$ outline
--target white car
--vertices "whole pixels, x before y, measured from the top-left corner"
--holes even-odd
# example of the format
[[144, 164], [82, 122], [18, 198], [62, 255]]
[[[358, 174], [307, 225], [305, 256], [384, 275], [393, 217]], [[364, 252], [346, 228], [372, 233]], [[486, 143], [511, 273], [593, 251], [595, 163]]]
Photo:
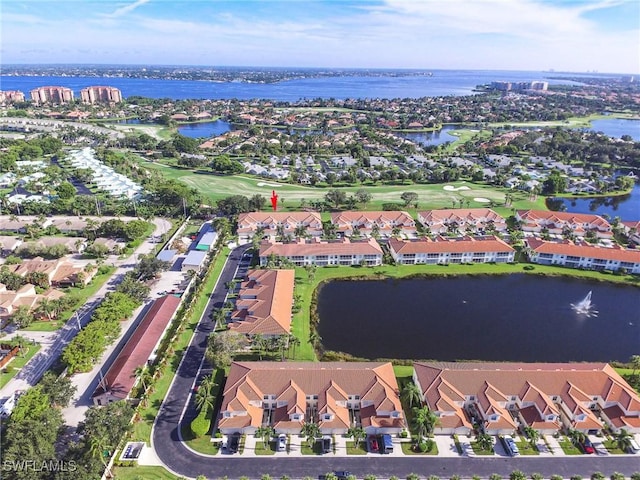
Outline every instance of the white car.
[[277, 451], [286, 451], [287, 439], [286, 435], [284, 434], [279, 434], [277, 440]]

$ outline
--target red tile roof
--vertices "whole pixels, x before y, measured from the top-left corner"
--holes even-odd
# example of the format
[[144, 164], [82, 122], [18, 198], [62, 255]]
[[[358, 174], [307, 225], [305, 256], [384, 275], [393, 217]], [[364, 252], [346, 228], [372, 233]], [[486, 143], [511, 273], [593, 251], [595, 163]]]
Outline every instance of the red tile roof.
[[478, 237], [470, 237], [466, 236], [462, 237], [449, 238], [437, 237], [433, 240], [427, 238], [414, 240], [404, 240], [393, 238], [389, 240], [389, 246], [397, 253], [402, 255], [407, 254], [436, 253], [462, 253], [485, 252], [511, 252], [515, 250], [502, 240], [494, 236]]
[[135, 369], [145, 365], [166, 328], [176, 311], [180, 303], [180, 298], [173, 295], [168, 295], [155, 301], [144, 317], [104, 377], [104, 383], [108, 387], [106, 388], [100, 383], [93, 394], [93, 398], [108, 391], [112, 396], [123, 399], [127, 398], [136, 381], [134, 374]]
[[610, 224], [601, 216], [593, 214], [585, 214], [569, 212], [563, 212], [539, 210], [517, 210], [517, 217], [528, 223], [552, 223], [587, 224], [600, 227], [610, 230]]
[[527, 238], [526, 241], [530, 249], [539, 254], [565, 255], [606, 260], [610, 260], [635, 263], [640, 263], [640, 250], [636, 250], [624, 249], [618, 246], [608, 247], [600, 247], [585, 243], [575, 244], [567, 240], [559, 242], [546, 241], [538, 238]]
[[329, 242], [313, 241], [309, 242], [302, 240], [298, 242], [283, 244], [284, 243], [271, 243], [267, 241], [262, 242], [260, 249], [260, 257], [266, 257], [273, 255], [282, 257], [303, 256], [336, 255], [382, 255], [382, 249], [375, 239], [371, 238], [364, 241], [353, 241], [346, 238], [339, 241]]

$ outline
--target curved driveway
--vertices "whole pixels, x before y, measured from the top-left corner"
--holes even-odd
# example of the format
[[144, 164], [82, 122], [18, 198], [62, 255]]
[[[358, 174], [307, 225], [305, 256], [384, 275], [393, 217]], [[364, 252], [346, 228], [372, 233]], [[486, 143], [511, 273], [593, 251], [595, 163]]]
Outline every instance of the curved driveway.
[[[403, 479], [410, 473], [416, 473], [423, 477], [434, 475], [444, 479], [457, 475], [468, 478], [475, 474], [485, 478], [496, 472], [506, 478], [517, 468], [528, 475], [537, 472], [548, 478], [552, 475], [560, 475], [566, 479], [575, 474], [587, 478], [593, 473], [599, 471], [608, 476], [614, 472], [623, 473], [627, 476], [640, 470], [640, 457], [635, 455], [617, 456], [566, 456], [555, 458], [529, 457], [453, 458], [406, 456], [402, 457], [366, 456], [336, 457], [284, 457], [279, 456], [251, 457], [217, 455], [213, 457], [199, 455], [186, 448], [178, 436], [180, 418], [186, 407], [185, 420], [190, 421], [196, 413], [190, 403], [192, 387], [202, 361], [212, 323], [208, 315], [212, 308], [221, 306], [226, 294], [225, 284], [232, 279], [242, 255], [250, 246], [246, 245], [233, 250], [214, 290], [207, 308], [156, 419], [152, 434], [152, 445], [161, 461], [173, 472], [192, 478], [203, 475], [213, 480], [222, 477], [237, 478], [241, 477], [258, 478], [267, 473], [274, 479], [286, 475], [292, 478], [313, 477], [334, 470], [348, 470], [359, 478], [371, 473], [378, 478], [388, 478], [393, 475]], [[201, 375], [209, 372], [204, 368]]]

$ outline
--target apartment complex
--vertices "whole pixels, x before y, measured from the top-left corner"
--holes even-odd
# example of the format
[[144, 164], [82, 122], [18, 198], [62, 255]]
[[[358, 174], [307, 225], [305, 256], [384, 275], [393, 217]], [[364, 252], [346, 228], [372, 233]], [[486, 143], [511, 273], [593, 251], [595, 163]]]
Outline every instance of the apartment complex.
[[615, 271], [623, 269], [630, 273], [640, 274], [640, 250], [625, 249], [616, 245], [609, 247], [597, 246], [583, 242], [572, 242], [568, 240], [554, 241], [547, 241], [536, 238], [526, 238], [525, 242], [530, 262], [546, 265], [558, 265], [573, 268], [581, 268], [593, 270], [608, 270]]
[[80, 93], [82, 102], [87, 104], [104, 103], [117, 103], [122, 102], [122, 96], [121, 92], [118, 88], [106, 86], [93, 86], [82, 89]]
[[285, 258], [297, 266], [312, 265], [322, 266], [333, 265], [362, 265], [374, 266], [382, 263], [383, 252], [380, 246], [374, 238], [360, 241], [354, 241], [344, 238], [336, 241], [324, 242], [316, 238], [308, 241], [302, 239], [291, 243], [283, 243], [263, 241], [259, 249], [260, 265], [265, 267], [272, 256]]
[[405, 240], [393, 238], [389, 239], [389, 250], [397, 264], [437, 264], [460, 263], [486, 263], [490, 262], [505, 263], [514, 261], [515, 250], [502, 240], [494, 236], [488, 236], [474, 237], [467, 236], [449, 238], [437, 237], [433, 240], [428, 238]]
[[16, 291], [8, 290], [5, 285], [0, 283], [0, 321], [12, 315], [19, 306], [26, 306], [30, 310], [34, 310], [44, 300], [55, 300], [64, 296], [64, 293], [57, 290], [50, 289], [40, 294], [37, 293], [33, 284], [25, 284]]
[[367, 433], [399, 433], [406, 425], [399, 397], [399, 390], [391, 363], [357, 362], [233, 362], [225, 386], [218, 424], [219, 430], [224, 434], [239, 432], [251, 433], [263, 425], [270, 425], [279, 433], [298, 434], [305, 422], [316, 422], [323, 434], [344, 434], [351, 426], [362, 426]]
[[250, 270], [247, 274], [247, 278], [241, 285], [234, 311], [231, 316], [230, 330], [249, 335], [254, 335], [258, 334], [269, 337], [289, 334], [291, 329], [291, 321], [295, 275], [295, 270]]
[[507, 227], [505, 219], [490, 208], [474, 208], [470, 209], [451, 209], [431, 210], [423, 211], [418, 213], [418, 221], [433, 234], [444, 234], [465, 235], [503, 233], [507, 231]]
[[71, 102], [74, 98], [73, 90], [66, 87], [54, 86], [45, 86], [34, 89], [30, 91], [31, 100], [38, 104], [44, 104], [48, 103], [57, 104], [63, 104]]
[[310, 236], [315, 237], [323, 235], [322, 221], [319, 213], [315, 212], [249, 212], [238, 215], [237, 230], [240, 239], [251, 239], [257, 232], [262, 236], [276, 237], [274, 236], [288, 236], [293, 237]]
[[609, 364], [591, 363], [464, 363], [443, 362], [422, 363], [416, 362], [414, 366], [414, 381], [421, 391], [424, 403], [438, 415], [439, 420], [436, 426], [436, 434], [471, 433], [474, 422], [480, 423], [488, 434], [508, 434], [519, 428], [530, 426], [545, 434], [551, 434], [565, 428], [594, 433], [608, 425], [615, 431], [623, 428], [632, 433], [640, 433], [640, 397]]

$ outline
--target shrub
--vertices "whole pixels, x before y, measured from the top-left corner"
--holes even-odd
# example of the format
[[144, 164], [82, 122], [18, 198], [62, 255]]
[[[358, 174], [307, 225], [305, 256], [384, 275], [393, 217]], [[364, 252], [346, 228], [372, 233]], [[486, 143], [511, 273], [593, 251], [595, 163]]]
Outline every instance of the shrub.
[[625, 478], [624, 474], [622, 474], [618, 472], [614, 472], [611, 476], [611, 480], [624, 480]]
[[193, 434], [196, 438], [206, 435], [209, 430], [210, 425], [210, 421], [208, 417], [208, 412], [206, 408], [203, 408], [198, 415], [191, 423], [190, 427]]
[[591, 480], [604, 480], [606, 477], [600, 472], [596, 472], [591, 475]]
[[515, 470], [511, 472], [510, 477], [509, 475], [510, 480], [526, 480], [526, 476], [522, 471], [518, 470]]

